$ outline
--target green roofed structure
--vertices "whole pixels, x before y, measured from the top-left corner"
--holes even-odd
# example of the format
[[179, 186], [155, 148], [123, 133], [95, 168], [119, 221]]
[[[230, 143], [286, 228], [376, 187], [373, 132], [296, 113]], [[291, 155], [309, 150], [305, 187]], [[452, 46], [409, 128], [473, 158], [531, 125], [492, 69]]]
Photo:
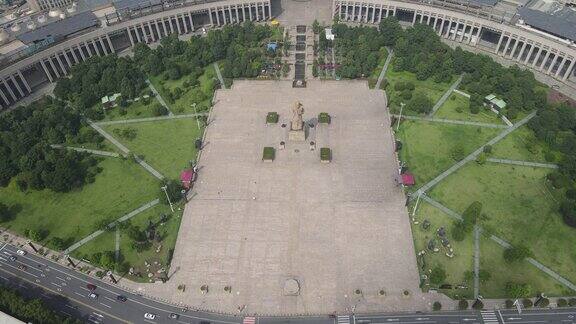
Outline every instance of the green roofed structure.
[[492, 108], [497, 110], [501, 110], [505, 108], [507, 104], [506, 103], [504, 100], [500, 99], [494, 94], [489, 94], [491, 95], [487, 95], [484, 99], [485, 103], [491, 107]]

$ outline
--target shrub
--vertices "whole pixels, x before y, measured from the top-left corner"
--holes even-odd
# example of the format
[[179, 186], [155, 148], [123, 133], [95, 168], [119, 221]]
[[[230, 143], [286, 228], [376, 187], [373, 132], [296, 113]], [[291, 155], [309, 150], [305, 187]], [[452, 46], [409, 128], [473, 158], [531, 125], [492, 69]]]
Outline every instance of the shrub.
[[408, 80], [405, 84], [405, 89], [409, 91], [413, 91], [415, 88], [415, 86], [413, 82], [409, 81]]
[[331, 117], [328, 113], [324, 112], [321, 112], [318, 116], [318, 121], [319, 123], [330, 124], [331, 122]]
[[275, 149], [272, 147], [264, 147], [263, 152], [263, 160], [268, 161], [273, 161], [275, 157]]
[[505, 302], [505, 307], [509, 309], [514, 307], [514, 302], [512, 300], [508, 299]]
[[473, 303], [472, 308], [476, 310], [482, 310], [484, 306], [483, 307], [483, 302], [480, 300], [478, 299]]
[[534, 306], [541, 307], [548, 307], [550, 303], [549, 299], [547, 298], [541, 298], [537, 301], [537, 305]]
[[528, 298], [524, 298], [522, 301], [522, 303], [525, 309], [526, 308], [531, 308], [533, 306], [533, 302], [529, 299]]
[[437, 301], [433, 303], [433, 310], [436, 311], [440, 311], [442, 308], [442, 306], [440, 302]]
[[160, 104], [158, 103], [154, 105], [152, 109], [152, 114], [157, 117], [160, 116], [164, 116], [168, 114], [168, 110], [163, 106]]
[[266, 119], [266, 123], [271, 124], [273, 124], [278, 123], [279, 117], [278, 113], [276, 112], [268, 112]]
[[408, 90], [405, 90], [401, 92], [401, 97], [405, 100], [410, 100], [412, 97], [412, 92]]
[[394, 89], [395, 91], [399, 91], [399, 92], [404, 90], [405, 89], [405, 85], [404, 82], [398, 82], [394, 84]]
[[505, 290], [507, 295], [513, 298], [520, 298], [529, 296], [531, 294], [532, 290], [530, 285], [526, 283], [507, 282], [505, 286]]
[[471, 104], [470, 107], [470, 112], [473, 114], [478, 114], [480, 111], [480, 107], [477, 105], [475, 105]]
[[575, 307], [576, 305], [576, 298], [570, 298], [568, 301], [568, 305], [571, 307]]
[[490, 145], [485, 145], [483, 148], [483, 152], [487, 154], [491, 154], [492, 152], [492, 146]]
[[412, 111], [424, 114], [428, 114], [432, 109], [433, 105], [431, 100], [430, 99], [425, 93], [421, 92], [416, 92], [408, 102], [406, 106], [406, 108]]
[[567, 300], [563, 298], [559, 298], [557, 301], [557, 306], [560, 307], [567, 307], [568, 305], [568, 304]]
[[486, 155], [485, 153], [481, 153], [477, 156], [476, 161], [477, 163], [481, 165], [485, 164], [486, 162]]
[[455, 221], [452, 228], [451, 232], [452, 234], [452, 238], [456, 241], [460, 242], [464, 240], [466, 234], [463, 222], [459, 221]]
[[456, 112], [460, 113], [464, 112], [463, 111], [462, 107], [459, 106], [455, 108]]
[[511, 263], [512, 263], [523, 260], [528, 257], [531, 256], [531, 252], [527, 247], [523, 246], [517, 246], [515, 247], [511, 247], [504, 250], [503, 255], [506, 262]]
[[456, 161], [460, 161], [465, 157], [464, 148], [462, 144], [458, 143], [451, 151], [451, 155], [452, 159]]
[[446, 277], [446, 273], [444, 269], [438, 265], [432, 269], [429, 278], [430, 283], [435, 285], [439, 285], [445, 281]]
[[460, 310], [464, 310], [468, 309], [469, 304], [467, 300], [463, 299], [459, 301], [458, 305], [458, 309]]
[[331, 149], [326, 147], [322, 147], [320, 150], [320, 155], [321, 161], [331, 161], [332, 156], [331, 155]]
[[556, 159], [554, 154], [548, 151], [544, 155], [545, 160], [548, 162], [555, 162]]

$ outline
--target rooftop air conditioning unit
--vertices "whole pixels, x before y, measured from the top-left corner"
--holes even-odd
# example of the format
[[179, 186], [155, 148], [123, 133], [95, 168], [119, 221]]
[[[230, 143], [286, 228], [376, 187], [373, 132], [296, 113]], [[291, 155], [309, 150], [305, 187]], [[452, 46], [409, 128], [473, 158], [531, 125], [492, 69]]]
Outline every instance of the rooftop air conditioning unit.
[[37, 17], [37, 21], [41, 24], [46, 23], [47, 20], [45, 15], [41, 15]]
[[50, 18], [51, 17], [58, 17], [60, 16], [62, 12], [58, 9], [53, 9], [51, 10], [50, 10], [48, 14]]
[[18, 23], [16, 23], [11, 26], [11, 30], [14, 32], [17, 32], [21, 30], [20, 24]]
[[35, 27], [37, 27], [35, 22], [31, 20], [31, 22], [30, 20], [27, 24], [27, 28], [30, 30], [33, 30], [37, 28]]

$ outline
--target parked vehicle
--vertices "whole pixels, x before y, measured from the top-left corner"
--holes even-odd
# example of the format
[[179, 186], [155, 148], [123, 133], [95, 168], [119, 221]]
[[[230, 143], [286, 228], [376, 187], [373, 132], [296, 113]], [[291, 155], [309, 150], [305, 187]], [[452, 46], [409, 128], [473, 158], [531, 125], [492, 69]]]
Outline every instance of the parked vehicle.
[[97, 290], [95, 289], [97, 288], [94, 284], [90, 284], [90, 283], [86, 285], [86, 288], [91, 291]]
[[27, 252], [23, 250], [18, 249], [16, 253], [19, 255], [23, 256], [27, 254]]
[[156, 315], [151, 313], [145, 313], [144, 316], [145, 319], [153, 320], [156, 319]]
[[116, 299], [118, 300], [116, 301], [125, 302], [127, 301], [127, 297], [126, 297], [122, 295], [118, 295]]

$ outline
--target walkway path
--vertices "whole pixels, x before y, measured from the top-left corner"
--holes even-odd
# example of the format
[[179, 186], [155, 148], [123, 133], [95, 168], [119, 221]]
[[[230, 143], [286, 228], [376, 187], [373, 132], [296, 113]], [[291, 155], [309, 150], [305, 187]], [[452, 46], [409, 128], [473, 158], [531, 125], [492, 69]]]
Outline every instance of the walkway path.
[[[576, 285], [566, 279], [560, 275], [536, 260], [532, 258], [526, 258], [528, 262], [547, 274], [571, 290], [576, 291]], [[462, 220], [462, 216], [424, 194], [422, 194], [422, 199], [434, 206], [443, 211], [448, 215], [458, 220]], [[512, 245], [505, 240], [499, 237], [494, 235], [490, 235], [489, 238], [505, 249], [510, 248]], [[482, 227], [478, 226], [480, 232], [482, 231]]]
[[463, 74], [459, 76], [459, 77], [443, 95], [433, 107], [432, 110], [429, 115], [433, 116], [449, 97], [455, 89], [459, 86], [462, 81], [463, 77]]
[[384, 80], [386, 72], [390, 63], [394, 53], [392, 49], [388, 47], [386, 47], [387, 51], [388, 51], [388, 55], [385, 62], [383, 67], [378, 78], [377, 82], [375, 86], [375, 89], [380, 89], [381, 83]]
[[458, 162], [453, 165], [448, 169], [418, 189], [411, 197], [412, 199], [422, 193], [424, 193], [448, 176], [453, 173], [459, 169], [467, 163], [474, 160], [479, 154], [483, 152], [484, 146], [489, 145], [494, 145], [516, 129], [524, 125], [536, 115], [536, 112], [533, 112], [527, 116], [519, 122], [512, 127], [508, 127], [502, 132], [491, 140], [486, 143], [470, 154], [462, 160]]
[[479, 284], [480, 252], [480, 236], [481, 230], [480, 226], [476, 225], [474, 228], [474, 298], [477, 299], [479, 295]]
[[[431, 122], [435, 122], [452, 124], [472, 126], [503, 129], [508, 128], [506, 125], [486, 123], [470, 121], [457, 120], [447, 119], [428, 117], [413, 116], [407, 115], [402, 115], [402, 119], [413, 120], [418, 120]], [[397, 118], [401, 117], [397, 114], [393, 114]]]
[[216, 63], [218, 62], [214, 62], [213, 64], [218, 78], [220, 82], [222, 90], [223, 89], [227, 89], [218, 64]]
[[91, 153], [92, 154], [108, 157], [113, 157], [117, 158], [120, 157], [120, 154], [113, 152], [97, 150], [82, 148], [67, 146], [56, 144], [52, 144], [54, 145], [49, 145], [53, 148], [58, 149], [67, 149], [79, 152]]
[[173, 114], [170, 109], [169, 107], [163, 98], [159, 93], [152, 83], [148, 80], [150, 79], [146, 79], [145, 81], [148, 85], [149, 87], [155, 95], [155, 97], [159, 102], [161, 105], [167, 109], [169, 116], [172, 116]]
[[120, 257], [120, 230], [117, 226], [115, 233], [115, 258], [116, 262], [118, 262]]
[[[124, 156], [128, 156], [130, 154], [130, 150], [117, 140], [111, 135], [105, 131], [98, 125], [89, 119], [87, 119], [89, 125], [118, 148], [122, 152]], [[134, 155], [136, 162], [142, 166], [146, 170], [154, 176], [160, 180], [164, 180], [164, 176], [143, 160], [136, 155]]]
[[516, 165], [534, 167], [557, 169], [559, 165], [548, 163], [542, 163], [526, 161], [514, 160], [506, 159], [488, 158], [487, 161], [497, 163]]
[[[156, 205], [159, 203], [159, 199], [156, 199], [147, 203], [135, 210], [123, 216], [107, 225], [108, 228], [112, 228], [118, 224], [130, 219], [135, 216]], [[70, 246], [70, 247], [63, 251], [64, 254], [69, 254], [83, 245], [91, 241], [106, 231], [102, 230], [97, 230], [91, 234]]]
[[122, 124], [139, 123], [145, 122], [162, 121], [176, 119], [191, 118], [208, 115], [208, 113], [195, 113], [191, 114], [173, 115], [153, 117], [143, 118], [138, 118], [122, 120], [107, 121], [101, 122], [96, 122], [95, 124], [102, 126]]

